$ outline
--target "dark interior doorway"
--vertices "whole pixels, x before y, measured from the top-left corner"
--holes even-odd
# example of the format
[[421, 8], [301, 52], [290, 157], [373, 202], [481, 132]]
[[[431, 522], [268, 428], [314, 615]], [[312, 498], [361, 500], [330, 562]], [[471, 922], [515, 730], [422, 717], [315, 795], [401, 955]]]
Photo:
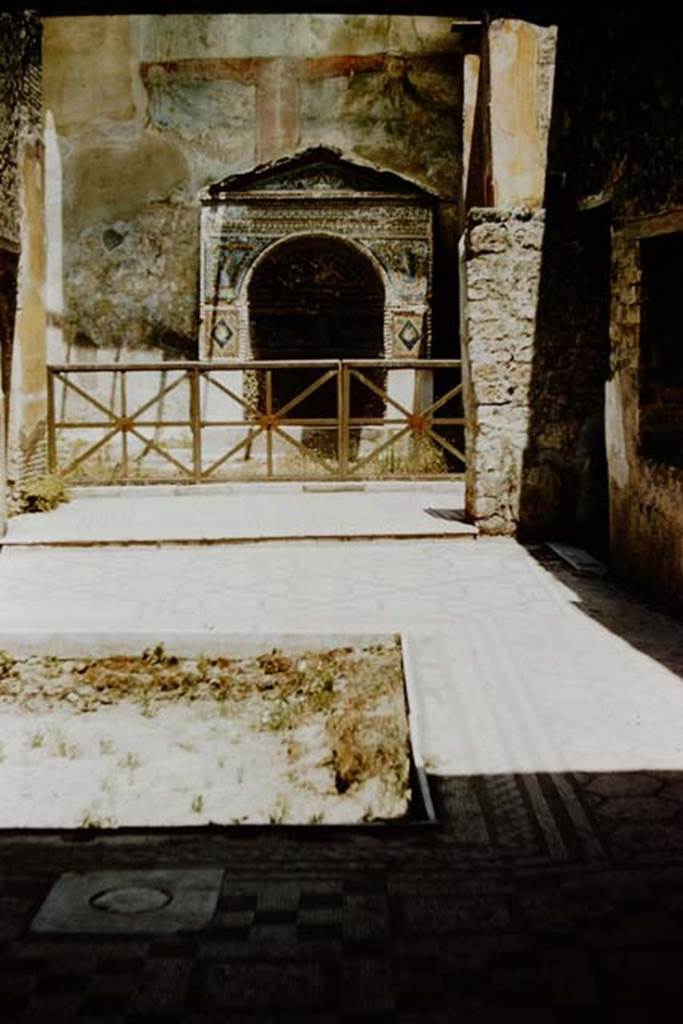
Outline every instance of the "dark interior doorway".
[[605, 383], [609, 375], [610, 343], [609, 332], [611, 288], [611, 208], [609, 203], [578, 213], [577, 235], [581, 260], [577, 275], [581, 295], [579, 328], [585, 340], [585, 353], [581, 368], [586, 377], [583, 385], [587, 394], [593, 394], [592, 410], [587, 404], [585, 418], [578, 436], [574, 458], [576, 477], [576, 532], [578, 542], [599, 558], [607, 560], [609, 556], [609, 485], [605, 435]]
[[0, 371], [5, 403], [5, 421], [4, 426], [6, 439], [9, 419], [12, 369], [12, 354], [14, 329], [16, 309], [16, 294], [18, 255], [11, 251], [0, 248]]
[[[283, 242], [266, 255], [254, 272], [249, 288], [250, 332], [253, 357], [262, 360], [302, 360], [382, 358], [383, 351], [384, 285], [370, 259], [351, 244], [341, 239], [318, 235], [293, 238]], [[320, 375], [321, 371], [295, 368], [273, 374], [273, 410], [282, 408]], [[331, 381], [294, 407], [289, 415], [298, 418], [334, 418], [337, 413], [336, 382]], [[383, 416], [383, 401], [366, 388], [351, 391], [351, 416]], [[263, 375], [259, 374], [259, 406], [265, 408]], [[382, 386], [383, 375], [376, 381]]]

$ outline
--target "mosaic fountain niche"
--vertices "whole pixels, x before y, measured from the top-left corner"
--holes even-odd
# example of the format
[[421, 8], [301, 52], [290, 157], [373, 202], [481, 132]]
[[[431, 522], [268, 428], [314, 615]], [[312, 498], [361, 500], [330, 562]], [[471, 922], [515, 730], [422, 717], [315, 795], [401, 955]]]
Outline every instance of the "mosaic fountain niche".
[[[324, 371], [304, 365], [303, 361], [374, 359], [384, 361], [426, 358], [430, 356], [434, 196], [403, 177], [344, 159], [336, 150], [317, 148], [211, 185], [201, 194], [201, 307], [200, 360], [235, 364], [235, 369], [223, 368], [213, 376], [220, 387], [206, 381], [202, 398], [203, 420], [224, 425], [206, 428], [206, 463], [244, 441], [231, 463], [238, 475], [261, 475], [266, 454], [264, 433], [252, 445], [239, 421], [292, 406], [287, 418], [303, 421], [282, 427], [299, 446], [274, 438], [274, 476], [316, 475], [319, 455], [332, 462], [337, 455], [337, 380], [332, 378], [302, 399], [295, 401]], [[354, 380], [349, 399], [350, 417], [374, 420], [348, 433], [351, 464], [382, 442], [392, 429], [388, 422], [399, 414], [392, 400], [411, 412], [430, 401], [430, 375], [415, 369], [398, 369], [389, 364], [364, 371], [380, 393]], [[268, 383], [261, 361], [286, 361], [287, 367], [272, 372]]]

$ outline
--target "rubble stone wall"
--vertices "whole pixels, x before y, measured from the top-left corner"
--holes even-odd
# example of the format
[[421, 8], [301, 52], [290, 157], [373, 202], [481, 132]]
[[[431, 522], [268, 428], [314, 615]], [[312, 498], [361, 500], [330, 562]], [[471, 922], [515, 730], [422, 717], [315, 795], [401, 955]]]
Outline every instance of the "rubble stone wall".
[[530, 412], [529, 407], [545, 218], [544, 211], [479, 209], [469, 210], [461, 260], [463, 307], [462, 331], [465, 402], [468, 438], [468, 459], [466, 475], [467, 513], [483, 532], [493, 534], [515, 534], [519, 525], [525, 451], [527, 446]]
[[21, 138], [41, 129], [40, 23], [36, 15], [30, 12], [0, 13], [0, 244], [20, 245], [20, 222], [18, 164], [18, 150]]
[[41, 82], [41, 25], [39, 17], [33, 12], [20, 12], [0, 15], [0, 233], [2, 244], [13, 256], [3, 260], [2, 286], [4, 293], [0, 299], [3, 315], [0, 321], [5, 409], [1, 417], [6, 433], [2, 454], [5, 463], [0, 474], [9, 480], [10, 488], [27, 478], [44, 472], [46, 455], [45, 315], [44, 300], [43, 161], [43, 128]]

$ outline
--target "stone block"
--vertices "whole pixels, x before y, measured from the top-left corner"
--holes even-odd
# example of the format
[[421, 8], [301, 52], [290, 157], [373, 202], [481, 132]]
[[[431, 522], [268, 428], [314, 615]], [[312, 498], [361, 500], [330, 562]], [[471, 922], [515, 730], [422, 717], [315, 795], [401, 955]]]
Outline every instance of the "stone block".
[[155, 933], [164, 934], [204, 928], [214, 912], [223, 874], [221, 870], [208, 869], [170, 870], [155, 869], [90, 872], [70, 872], [61, 876], [50, 891], [32, 924], [32, 931], [39, 933], [72, 934], [109, 934], [122, 935]]
[[477, 324], [493, 321], [497, 323], [504, 321], [507, 311], [504, 304], [492, 298], [488, 298], [477, 301], [472, 301], [471, 296], [467, 306], [467, 316], [473, 323]]
[[468, 246], [470, 251], [475, 254], [504, 252], [509, 246], [506, 224], [491, 224], [483, 224], [472, 228], [468, 236]]
[[512, 243], [524, 249], [530, 249], [541, 250], [543, 245], [545, 227], [544, 218], [536, 218], [524, 223], [512, 223], [509, 227], [509, 238]]
[[484, 284], [490, 289], [489, 294], [493, 294], [493, 290], [497, 287], [503, 287], [503, 294], [505, 294], [504, 285], [511, 276], [512, 266], [509, 258], [505, 255], [491, 253], [482, 255], [472, 255], [465, 263], [466, 277], [469, 295], [469, 285]]
[[496, 319], [478, 321], [470, 318], [469, 307], [466, 312], [467, 332], [469, 340], [468, 345], [469, 356], [473, 366], [476, 365], [478, 358], [483, 357], [491, 350], [491, 345], [501, 343], [505, 333], [505, 328], [500, 317]]

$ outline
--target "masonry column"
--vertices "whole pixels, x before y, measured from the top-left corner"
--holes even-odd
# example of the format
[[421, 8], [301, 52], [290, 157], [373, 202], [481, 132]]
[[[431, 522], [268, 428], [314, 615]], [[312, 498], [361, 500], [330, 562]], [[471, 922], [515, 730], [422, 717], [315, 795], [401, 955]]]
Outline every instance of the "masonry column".
[[482, 151], [470, 153], [470, 180], [475, 169], [483, 178], [478, 184], [468, 181], [467, 193], [489, 205], [468, 210], [461, 247], [461, 292], [464, 393], [467, 428], [466, 504], [469, 515], [484, 533], [515, 534], [519, 521], [524, 455], [528, 440], [530, 392], [544, 228], [543, 202], [556, 30], [515, 20], [498, 19], [484, 29], [476, 116], [481, 120], [468, 129], [472, 137], [481, 140]]
[[461, 254], [462, 294], [466, 296], [462, 329], [463, 339], [463, 377], [467, 432], [466, 511], [483, 533], [515, 534], [519, 518], [524, 454], [528, 439], [532, 370], [544, 227], [544, 211], [510, 211], [482, 208], [469, 211]]
[[2, 44], [7, 80], [2, 112], [11, 147], [11, 159], [4, 162], [3, 199], [11, 208], [11, 226], [18, 245], [18, 262], [16, 266], [16, 306], [6, 324], [6, 344], [11, 355], [4, 365], [4, 400], [9, 409], [5, 418], [6, 436], [5, 440], [6, 470], [9, 494], [23, 479], [45, 472], [45, 432], [46, 420], [45, 341], [46, 323], [44, 297], [45, 267], [43, 127], [41, 85], [41, 22], [36, 14], [25, 12], [17, 15], [4, 15], [3, 29]]
[[18, 160], [21, 226], [21, 252], [19, 262], [17, 286], [17, 306], [14, 334], [8, 436], [8, 477], [11, 484], [45, 472], [46, 463], [46, 320], [44, 298], [45, 270], [43, 142], [36, 138], [20, 140]]

